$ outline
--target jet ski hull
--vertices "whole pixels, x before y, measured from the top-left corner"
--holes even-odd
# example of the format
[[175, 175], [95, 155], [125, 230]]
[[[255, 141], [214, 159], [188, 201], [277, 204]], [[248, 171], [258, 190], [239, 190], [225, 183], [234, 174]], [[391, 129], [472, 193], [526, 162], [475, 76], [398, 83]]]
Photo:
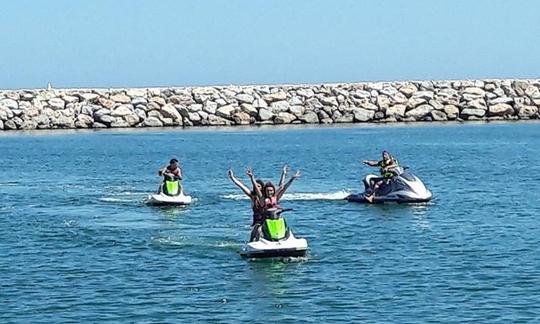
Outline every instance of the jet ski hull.
[[279, 241], [269, 241], [265, 239], [260, 239], [257, 241], [248, 243], [241, 249], [240, 255], [247, 258], [261, 258], [284, 257], [300, 257], [305, 255], [308, 249], [307, 240], [302, 238], [295, 238], [291, 233], [287, 239]]
[[[410, 172], [402, 172], [395, 176], [388, 182], [380, 182], [380, 186], [373, 200], [373, 203], [423, 203], [430, 201], [432, 198], [432, 194], [426, 187], [420, 179]], [[350, 195], [346, 198], [349, 202], [364, 203], [369, 203], [365, 197], [366, 193], [371, 192], [372, 190], [371, 186], [382, 178], [372, 175], [368, 175], [363, 179], [364, 187], [364, 193]]]
[[181, 194], [177, 196], [170, 196], [163, 194], [153, 194], [148, 196], [145, 202], [147, 205], [154, 206], [183, 206], [191, 204], [192, 200], [191, 196], [188, 196]]

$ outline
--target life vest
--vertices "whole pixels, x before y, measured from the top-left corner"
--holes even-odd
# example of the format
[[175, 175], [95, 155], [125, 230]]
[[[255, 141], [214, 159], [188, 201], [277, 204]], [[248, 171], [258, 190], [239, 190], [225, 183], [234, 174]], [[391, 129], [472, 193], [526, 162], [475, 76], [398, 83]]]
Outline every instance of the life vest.
[[380, 161], [379, 163], [380, 167], [380, 171], [381, 175], [385, 178], [390, 178], [394, 176], [395, 174], [394, 172], [387, 170], [385, 170], [386, 167], [393, 164], [397, 166], [398, 166], [398, 164], [397, 160], [392, 157], [388, 158], [390, 159]]
[[267, 209], [274, 208], [278, 208], [278, 204], [276, 195], [271, 197], [265, 199], [265, 206]]

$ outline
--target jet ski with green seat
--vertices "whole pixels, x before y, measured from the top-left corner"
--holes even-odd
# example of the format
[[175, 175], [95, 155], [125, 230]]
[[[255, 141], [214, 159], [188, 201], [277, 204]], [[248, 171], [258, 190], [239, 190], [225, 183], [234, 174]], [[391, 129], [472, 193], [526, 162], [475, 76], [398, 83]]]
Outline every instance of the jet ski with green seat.
[[157, 194], [152, 194], [148, 196], [145, 202], [149, 205], [154, 206], [180, 206], [189, 205], [192, 201], [191, 197], [184, 194], [182, 185], [179, 178], [171, 174], [165, 173], [164, 176], [165, 177], [161, 192]]
[[292, 209], [273, 208], [268, 210], [265, 221], [262, 226], [262, 236], [254, 241], [246, 243], [242, 248], [240, 253], [242, 257], [253, 258], [290, 257], [300, 257], [305, 255], [308, 249], [307, 239], [301, 238], [296, 238], [291, 229], [287, 224], [281, 214]]

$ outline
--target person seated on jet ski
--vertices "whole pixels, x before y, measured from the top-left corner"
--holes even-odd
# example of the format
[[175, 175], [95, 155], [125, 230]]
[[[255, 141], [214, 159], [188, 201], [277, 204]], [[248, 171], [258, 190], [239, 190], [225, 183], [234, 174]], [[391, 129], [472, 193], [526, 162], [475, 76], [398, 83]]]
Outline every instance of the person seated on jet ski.
[[264, 220], [264, 200], [262, 192], [265, 183], [261, 180], [254, 178], [252, 170], [248, 169], [246, 173], [250, 179], [254, 188], [251, 190], [244, 184], [234, 176], [234, 173], [232, 169], [229, 169], [228, 172], [229, 177], [233, 183], [234, 183], [250, 198], [253, 214], [252, 225], [251, 223], [252, 229], [250, 239], [250, 241], [255, 241], [260, 237], [261, 233], [261, 227]]
[[158, 194], [162, 193], [165, 180], [168, 178], [166, 177], [173, 178], [178, 180], [182, 180], [182, 172], [178, 164], [178, 160], [174, 158], [170, 160], [169, 165], [159, 170], [158, 174], [164, 177], [164, 178], [160, 184], [159, 191], [158, 189]]
[[373, 190], [371, 194], [367, 194], [365, 197], [368, 202], [372, 203], [375, 196], [381, 184], [384, 182], [388, 183], [396, 174], [394, 170], [399, 167], [398, 162], [389, 152], [383, 150], [382, 155], [382, 161], [367, 160], [363, 161], [364, 164], [375, 167], [380, 167], [381, 177], [373, 179], [373, 183], [371, 183]]

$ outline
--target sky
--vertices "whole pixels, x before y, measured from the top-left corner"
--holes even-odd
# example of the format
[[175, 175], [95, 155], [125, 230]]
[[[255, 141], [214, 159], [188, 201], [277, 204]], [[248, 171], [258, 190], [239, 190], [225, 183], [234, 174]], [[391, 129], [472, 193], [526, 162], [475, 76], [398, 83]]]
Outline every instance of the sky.
[[0, 0], [0, 89], [43, 88], [49, 82], [56, 88], [101, 87], [129, 87], [321, 83], [400, 80], [503, 78], [540, 78], [540, 0], [236, 0], [16, 0]]

